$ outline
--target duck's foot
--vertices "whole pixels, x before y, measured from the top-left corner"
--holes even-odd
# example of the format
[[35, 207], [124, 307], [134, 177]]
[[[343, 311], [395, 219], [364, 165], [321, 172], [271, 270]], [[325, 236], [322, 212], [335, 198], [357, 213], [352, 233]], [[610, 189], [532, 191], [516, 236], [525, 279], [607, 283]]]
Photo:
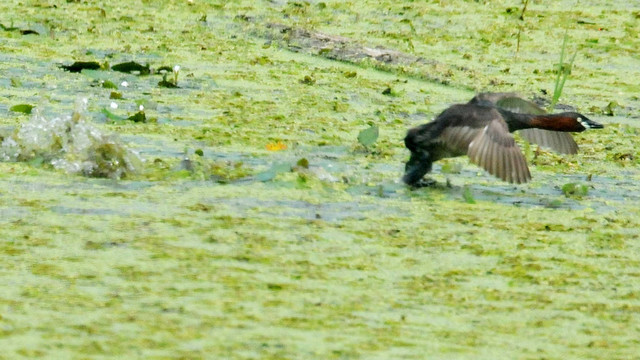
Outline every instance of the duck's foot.
[[410, 185], [412, 189], [413, 188], [416, 189], [426, 187], [432, 187], [436, 185], [437, 183], [438, 182], [430, 178], [423, 178], [418, 181]]

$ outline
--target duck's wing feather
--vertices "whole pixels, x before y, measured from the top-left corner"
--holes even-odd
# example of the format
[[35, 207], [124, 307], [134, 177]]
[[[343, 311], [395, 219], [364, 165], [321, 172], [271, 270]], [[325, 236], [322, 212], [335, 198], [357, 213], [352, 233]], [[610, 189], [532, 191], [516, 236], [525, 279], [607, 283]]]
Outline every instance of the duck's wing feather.
[[449, 148], [453, 153], [461, 155], [467, 154], [469, 145], [478, 135], [482, 128], [467, 126], [449, 126], [444, 129], [438, 139]]
[[506, 123], [501, 119], [494, 119], [483, 128], [477, 129], [475, 136], [468, 146], [467, 154], [472, 162], [480, 166], [493, 175], [505, 181], [512, 183], [524, 183], [529, 181], [531, 177], [526, 161], [520, 149], [515, 142], [514, 138], [509, 132]]
[[535, 103], [531, 101], [523, 99], [516, 94], [512, 93], [491, 93], [486, 96], [495, 100], [494, 104], [499, 107], [506, 110], [517, 113], [532, 114], [544, 114], [547, 112]]
[[[503, 106], [497, 104], [505, 100], [505, 99], [515, 99], [519, 100], [526, 101], [526, 100], [521, 99], [517, 93], [512, 92], [494, 93], [486, 92], [484, 93], [479, 93], [474, 96], [468, 103], [475, 103], [488, 102], [501, 107]], [[517, 103], [518, 105], [521, 103]], [[508, 100], [506, 101], [512, 101]]]
[[[529, 142], [554, 151], [564, 154], [574, 154], [578, 152], [578, 146], [569, 132], [561, 132], [539, 129], [525, 129], [519, 131], [522, 137]], [[489, 93], [478, 95], [489, 99], [501, 108], [517, 113], [540, 114], [545, 114], [546, 112], [536, 104], [530, 101], [523, 99], [512, 93]]]
[[518, 132], [526, 141], [552, 150], [562, 154], [576, 154], [578, 151], [578, 146], [572, 136], [569, 132], [560, 132], [533, 128], [531, 129], [523, 129]]

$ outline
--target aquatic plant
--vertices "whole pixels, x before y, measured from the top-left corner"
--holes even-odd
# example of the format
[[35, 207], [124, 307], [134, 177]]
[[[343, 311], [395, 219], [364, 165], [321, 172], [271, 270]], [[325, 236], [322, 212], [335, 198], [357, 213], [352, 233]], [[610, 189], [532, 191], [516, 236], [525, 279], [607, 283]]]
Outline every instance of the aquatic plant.
[[123, 145], [115, 135], [105, 134], [86, 120], [86, 107], [88, 102], [86, 98], [77, 101], [75, 109], [71, 115], [60, 117], [48, 117], [43, 114], [40, 108], [33, 108], [31, 119], [25, 123], [12, 134], [5, 137], [0, 147], [0, 159], [4, 161], [21, 161], [49, 165], [57, 169], [61, 169], [69, 173], [78, 174], [93, 177], [100, 177], [118, 179], [133, 173], [139, 168], [141, 161], [137, 154]]
[[154, 166], [144, 169], [144, 176], [150, 179], [186, 179], [209, 180], [219, 183], [225, 184], [248, 179], [252, 174], [251, 169], [241, 161], [212, 160], [204, 157], [204, 152], [200, 149], [192, 151], [186, 148], [182, 157], [176, 164], [174, 158], [166, 162], [160, 159], [154, 159]]
[[144, 65], [138, 63], [134, 61], [131, 61], [118, 64], [111, 67], [111, 70], [126, 73], [132, 73], [142, 75], [149, 75], [151, 72], [150, 66], [148, 64]]
[[466, 203], [470, 204], [474, 204], [476, 203], [475, 199], [471, 190], [468, 186], [466, 186], [463, 188], [462, 197], [463, 199]]
[[589, 190], [587, 186], [583, 184], [580, 184], [572, 182], [573, 183], [568, 183], [562, 186], [561, 190], [566, 197], [570, 197], [581, 198], [587, 195]]
[[[518, 54], [520, 49], [521, 35], [522, 32], [524, 28], [524, 24], [520, 23], [518, 28], [517, 37], [516, 56], [516, 58]], [[524, 17], [529, 1], [530, 0], [524, 0], [522, 9], [521, 14], [519, 18], [520, 21], [524, 21]]]
[[18, 105], [11, 106], [9, 110], [15, 112], [27, 114], [31, 114], [31, 110], [35, 107], [29, 104], [18, 104]]
[[172, 88], [179, 88], [178, 83], [178, 76], [180, 71], [180, 67], [179, 65], [175, 65], [171, 70], [171, 71], [173, 75], [173, 79], [167, 79], [169, 73], [165, 67], [162, 67], [163, 79], [158, 84], [159, 87]]
[[571, 72], [571, 69], [577, 54], [577, 50], [573, 55], [568, 63], [564, 63], [566, 48], [568, 37], [567, 30], [565, 33], [562, 45], [559, 62], [557, 65], [557, 74], [555, 82], [553, 97], [548, 109], [549, 112], [552, 112], [560, 97], [566, 80], [568, 76]]
[[366, 148], [368, 148], [376, 142], [379, 136], [379, 129], [377, 125], [372, 125], [367, 128], [360, 131], [357, 138], [359, 143]]

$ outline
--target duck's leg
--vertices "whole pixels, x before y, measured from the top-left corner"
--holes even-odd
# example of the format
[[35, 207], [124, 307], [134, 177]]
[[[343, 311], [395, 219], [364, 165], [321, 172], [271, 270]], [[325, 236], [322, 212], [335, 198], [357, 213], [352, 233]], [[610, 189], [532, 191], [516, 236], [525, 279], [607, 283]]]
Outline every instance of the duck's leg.
[[420, 187], [429, 185], [433, 182], [421, 181], [424, 175], [430, 171], [432, 166], [432, 161], [429, 152], [423, 149], [417, 149], [417, 151], [412, 151], [410, 159], [407, 162], [405, 166], [405, 173], [402, 180], [408, 185], [416, 187]]

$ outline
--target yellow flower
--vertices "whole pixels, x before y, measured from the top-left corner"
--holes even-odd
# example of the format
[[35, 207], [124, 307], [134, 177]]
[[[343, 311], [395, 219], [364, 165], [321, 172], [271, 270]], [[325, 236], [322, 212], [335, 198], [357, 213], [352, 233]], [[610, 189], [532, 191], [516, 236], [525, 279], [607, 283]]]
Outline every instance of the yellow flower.
[[282, 142], [279, 141], [275, 143], [270, 143], [266, 145], [266, 149], [269, 151], [278, 151], [287, 149], [287, 145]]

